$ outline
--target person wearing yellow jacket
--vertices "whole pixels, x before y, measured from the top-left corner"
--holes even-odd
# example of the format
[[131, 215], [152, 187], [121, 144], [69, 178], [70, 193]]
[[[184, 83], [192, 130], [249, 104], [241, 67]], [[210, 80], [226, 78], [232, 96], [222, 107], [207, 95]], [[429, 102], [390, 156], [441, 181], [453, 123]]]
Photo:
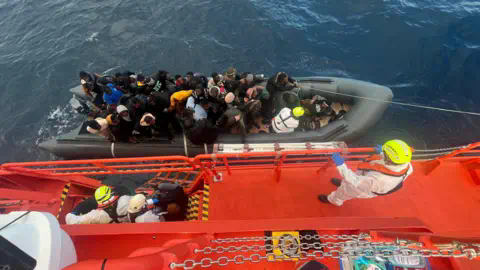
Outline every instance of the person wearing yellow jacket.
[[168, 109], [169, 112], [172, 112], [175, 108], [177, 104], [181, 103], [185, 103], [187, 100], [192, 94], [193, 90], [184, 90], [176, 92], [170, 96], [170, 106]]
[[328, 195], [319, 195], [318, 198], [322, 203], [330, 203], [340, 207], [345, 201], [357, 198], [371, 198], [390, 194], [402, 188], [404, 182], [413, 171], [413, 167], [410, 163], [412, 156], [412, 150], [406, 143], [400, 140], [392, 140], [385, 143], [383, 146], [379, 145], [375, 149], [379, 155], [373, 156], [366, 162], [362, 163], [358, 166], [358, 171], [354, 172], [345, 165], [344, 160], [338, 153], [333, 153], [332, 158], [343, 180], [332, 178], [331, 182], [339, 188]]

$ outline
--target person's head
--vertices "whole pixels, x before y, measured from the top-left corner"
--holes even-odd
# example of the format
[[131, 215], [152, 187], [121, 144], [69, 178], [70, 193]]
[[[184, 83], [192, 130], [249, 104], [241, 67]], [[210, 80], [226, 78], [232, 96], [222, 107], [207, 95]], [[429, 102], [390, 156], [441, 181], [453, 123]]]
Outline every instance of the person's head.
[[80, 71], [79, 73], [79, 77], [82, 81], [82, 79], [86, 81], [88, 81], [89, 77], [87, 73], [84, 71]]
[[114, 113], [109, 115], [108, 114], [107, 118], [106, 118], [110, 126], [111, 125], [118, 125], [120, 122], [120, 118], [118, 114], [116, 113]]
[[152, 114], [148, 113], [147, 113], [145, 114], [144, 114], [140, 121], [140, 125], [143, 126], [147, 126], [154, 125], [155, 123], [155, 118]]
[[186, 73], [186, 80], [188, 81], [192, 80], [192, 79], [194, 76], [193, 72], [190, 71]]
[[140, 212], [141, 210], [145, 208], [147, 204], [147, 200], [145, 195], [141, 194], [136, 194], [136, 195], [132, 197], [129, 203], [128, 210], [127, 208], [128, 213], [133, 214]]
[[225, 76], [229, 79], [235, 79], [237, 71], [236, 70], [234, 67], [229, 67], [225, 73]]
[[292, 114], [294, 118], [299, 118], [304, 115], [304, 111], [305, 112], [303, 107], [296, 107], [292, 110]]
[[218, 83], [221, 79], [218, 73], [217, 72], [213, 72], [211, 75], [215, 83]]
[[288, 75], [286, 73], [282, 72], [280, 72], [277, 77], [277, 83], [281, 83], [284, 84], [288, 83]]
[[144, 82], [145, 82], [146, 85], [153, 86], [155, 84], [155, 80], [153, 78], [149, 77], [147, 77]]
[[215, 87], [211, 87], [208, 92], [209, 92], [209, 95], [214, 98], [217, 99], [219, 97], [220, 91], [219, 87], [213, 86]]
[[233, 103], [235, 99], [235, 95], [233, 93], [229, 92], [225, 97], [225, 100], [226, 104], [231, 104]]
[[202, 84], [197, 84], [195, 87], [195, 94], [198, 96], [203, 96], [204, 92], [203, 90], [204, 88]]
[[386, 162], [391, 164], [398, 165], [404, 164], [410, 162], [412, 158], [412, 149], [404, 142], [400, 140], [394, 139], [396, 140], [391, 140], [386, 142], [382, 147], [383, 152], [385, 155], [385, 160]]
[[136, 109], [140, 107], [141, 105], [141, 100], [137, 97], [133, 97], [132, 99], [132, 103]]
[[104, 91], [107, 95], [111, 95], [113, 91], [112, 88], [113, 88], [113, 84], [109, 83], [108, 85], [107, 83], [107, 86], [104, 90]]
[[254, 79], [254, 75], [250, 73], [250, 75], [249, 73], [246, 77], [246, 80], [248, 84], [252, 84]]
[[115, 194], [110, 187], [106, 186], [102, 186], [98, 188], [97, 188], [94, 195], [95, 199], [97, 203], [98, 207], [104, 209], [111, 206], [118, 200], [118, 196], [115, 195]]
[[130, 121], [129, 113], [127, 107], [123, 105], [119, 105], [118, 107], [117, 105], [117, 112], [119, 115], [121, 117], [128, 121]]
[[85, 122], [87, 123], [87, 131], [92, 134], [98, 134], [101, 130], [102, 126], [97, 122], [99, 121], [93, 120]]
[[145, 85], [145, 79], [146, 79], [144, 75], [140, 74], [138, 74], [137, 77], [137, 86], [141, 87]]

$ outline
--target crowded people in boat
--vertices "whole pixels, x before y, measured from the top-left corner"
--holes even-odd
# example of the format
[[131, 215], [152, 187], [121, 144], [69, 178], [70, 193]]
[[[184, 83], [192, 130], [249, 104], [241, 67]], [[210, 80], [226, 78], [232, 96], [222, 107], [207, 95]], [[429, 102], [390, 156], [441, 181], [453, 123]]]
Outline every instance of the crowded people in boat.
[[252, 133], [285, 133], [318, 129], [330, 122], [342, 117], [346, 111], [342, 109], [336, 111], [332, 107], [332, 102], [318, 95], [308, 99], [300, 99], [302, 90], [299, 83], [284, 72], [279, 72], [267, 80], [266, 87], [259, 85], [264, 81], [263, 77], [247, 72], [239, 74], [235, 68], [231, 67], [222, 75], [214, 71], [210, 79], [199, 73], [187, 72], [186, 76], [176, 75], [173, 79], [168, 71], [160, 70], [151, 76], [146, 76], [127, 71], [110, 76], [103, 76], [82, 71], [80, 77], [83, 89], [98, 109], [90, 114], [92, 120], [87, 123], [87, 132], [100, 135], [112, 141], [129, 142], [139, 142], [164, 136], [173, 144], [175, 131], [198, 135], [213, 131], [215, 135], [198, 138], [186, 137], [195, 144], [211, 143], [212, 138], [216, 138], [216, 134], [223, 132], [241, 134], [243, 138]]
[[410, 163], [412, 156], [412, 150], [406, 143], [400, 140], [390, 140], [383, 145], [379, 145], [375, 148], [377, 155], [371, 157], [365, 162], [360, 164], [356, 173], [351, 170], [345, 165], [344, 160], [338, 153], [333, 153], [332, 158], [343, 180], [332, 178], [330, 182], [339, 188], [328, 195], [319, 195], [318, 198], [321, 202], [341, 206], [345, 201], [357, 198], [370, 198], [387, 195], [395, 192], [402, 188], [404, 182], [408, 176], [412, 174], [413, 168]]
[[77, 205], [72, 212], [66, 215], [66, 224], [98, 224], [121, 223], [136, 223], [151, 222], [174, 221], [183, 221], [185, 217], [185, 213], [188, 199], [181, 186], [171, 183], [163, 183], [158, 185], [153, 195], [149, 198], [144, 194], [129, 195], [129, 191], [126, 187], [118, 186], [113, 189], [107, 186], [100, 186], [95, 192], [94, 196], [85, 200]]

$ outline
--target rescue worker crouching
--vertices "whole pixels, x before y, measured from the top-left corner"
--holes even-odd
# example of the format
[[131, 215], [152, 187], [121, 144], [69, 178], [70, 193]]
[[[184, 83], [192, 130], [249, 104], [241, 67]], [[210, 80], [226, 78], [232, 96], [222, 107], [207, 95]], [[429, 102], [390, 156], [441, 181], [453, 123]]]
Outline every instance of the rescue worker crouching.
[[127, 210], [132, 196], [119, 194], [114, 191], [109, 186], [100, 186], [95, 192], [94, 197], [97, 203], [97, 208], [83, 215], [79, 215], [80, 213], [73, 212], [66, 215], [66, 224], [98, 224], [121, 223], [127, 222], [128, 219], [127, 214]]
[[379, 155], [374, 155], [365, 162], [359, 165], [357, 173], [353, 172], [344, 164], [344, 160], [338, 153], [334, 153], [332, 157], [343, 180], [332, 178], [331, 182], [339, 188], [328, 195], [319, 195], [318, 198], [321, 202], [333, 204], [340, 207], [345, 201], [356, 198], [371, 198], [390, 194], [401, 189], [405, 180], [413, 172], [413, 168], [410, 163], [412, 156], [412, 150], [406, 143], [400, 140], [392, 140], [387, 142], [382, 146], [378, 145], [375, 149]]
[[276, 133], [289, 133], [294, 131], [299, 125], [300, 119], [304, 114], [304, 109], [301, 107], [297, 107], [292, 109], [285, 107], [275, 116], [271, 123], [271, 131], [274, 131]]
[[127, 217], [129, 223], [138, 223], [157, 222], [161, 222], [165, 221], [163, 214], [167, 214], [167, 212], [161, 212], [155, 211], [154, 207], [149, 207], [148, 200], [144, 194], [137, 194], [131, 198], [127, 211], [128, 212]]

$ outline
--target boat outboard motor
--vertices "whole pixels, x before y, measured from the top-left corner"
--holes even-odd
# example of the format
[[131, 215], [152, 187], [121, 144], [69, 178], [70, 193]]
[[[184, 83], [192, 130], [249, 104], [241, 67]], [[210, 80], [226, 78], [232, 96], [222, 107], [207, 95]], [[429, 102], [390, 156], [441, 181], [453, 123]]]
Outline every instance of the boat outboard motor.
[[88, 115], [89, 111], [90, 113], [90, 109], [89, 107], [85, 102], [80, 99], [76, 98], [75, 94], [70, 100], [69, 102], [73, 109], [77, 112], [81, 114]]

